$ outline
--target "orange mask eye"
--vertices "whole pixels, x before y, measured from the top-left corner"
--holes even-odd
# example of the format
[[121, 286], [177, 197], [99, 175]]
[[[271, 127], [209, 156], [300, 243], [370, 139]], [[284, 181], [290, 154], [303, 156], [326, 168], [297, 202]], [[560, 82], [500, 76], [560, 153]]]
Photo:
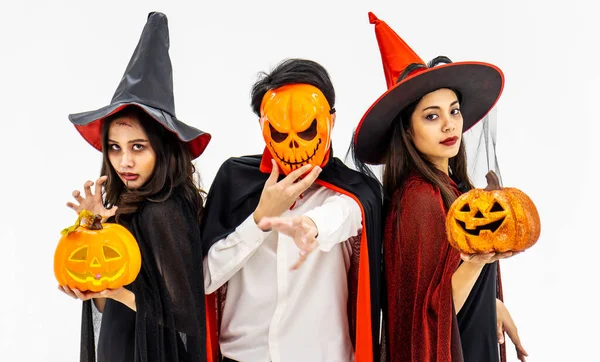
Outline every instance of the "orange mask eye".
[[298, 133], [298, 136], [303, 139], [309, 141], [313, 140], [316, 137], [317, 133], [317, 122], [315, 118], [312, 123], [310, 127], [305, 131]]
[[276, 143], [280, 143], [284, 141], [288, 136], [288, 134], [286, 133], [278, 132], [269, 122], [270, 133], [271, 137]]

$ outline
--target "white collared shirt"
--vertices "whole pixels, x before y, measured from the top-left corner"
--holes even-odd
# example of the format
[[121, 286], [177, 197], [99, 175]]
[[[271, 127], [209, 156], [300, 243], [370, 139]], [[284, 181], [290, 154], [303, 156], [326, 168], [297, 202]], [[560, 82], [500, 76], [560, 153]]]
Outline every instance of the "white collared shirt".
[[361, 228], [362, 213], [358, 205], [352, 198], [314, 184], [296, 202], [292, 209], [282, 213], [282, 217], [305, 215], [311, 218], [318, 228], [318, 247], [297, 270], [289, 270], [299, 257], [299, 251], [292, 238], [274, 231], [264, 232], [258, 228], [251, 215], [231, 234], [213, 245], [204, 260], [205, 290], [209, 295], [227, 282], [227, 296], [220, 328], [220, 348], [224, 356], [243, 362], [339, 362], [353, 361], [354, 354], [350, 338], [347, 315], [347, 302], [348, 296], [347, 275], [350, 265], [351, 247], [346, 240], [358, 234]]

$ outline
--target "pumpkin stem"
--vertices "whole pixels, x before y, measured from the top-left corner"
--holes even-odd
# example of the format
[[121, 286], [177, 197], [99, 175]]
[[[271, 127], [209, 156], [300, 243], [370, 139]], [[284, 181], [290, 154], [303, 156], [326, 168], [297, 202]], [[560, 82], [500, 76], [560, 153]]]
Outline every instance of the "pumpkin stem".
[[490, 191], [497, 190], [501, 190], [502, 188], [498, 177], [493, 170], [490, 170], [486, 175], [486, 179], [488, 183], [487, 187], [483, 190]]
[[102, 221], [102, 216], [98, 214], [95, 214], [93, 217], [91, 224], [87, 227], [91, 230], [101, 230], [102, 228], [101, 219]]
[[92, 214], [89, 210], [82, 210], [79, 214], [77, 220], [73, 225], [66, 228], [61, 231], [61, 235], [65, 236], [73, 232], [80, 226], [82, 219], [86, 219], [88, 227], [89, 228], [93, 230], [97, 230], [102, 229], [100, 222], [100, 227], [96, 229], [92, 229], [92, 227], [97, 217], [100, 217], [100, 221], [102, 219], [100, 215], [96, 214], [96, 215]]

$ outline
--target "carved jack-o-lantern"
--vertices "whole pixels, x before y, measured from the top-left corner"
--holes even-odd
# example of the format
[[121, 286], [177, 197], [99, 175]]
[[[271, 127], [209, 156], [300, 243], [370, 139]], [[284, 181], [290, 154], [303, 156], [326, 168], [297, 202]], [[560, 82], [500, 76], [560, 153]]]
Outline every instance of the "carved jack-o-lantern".
[[470, 254], [477, 253], [516, 251], [523, 251], [536, 243], [540, 234], [540, 219], [535, 205], [526, 194], [515, 188], [502, 188], [495, 173], [491, 170], [486, 176], [489, 185], [484, 189], [473, 189], [457, 198], [448, 211], [446, 222], [447, 236], [451, 245], [462, 252]]
[[261, 125], [266, 145], [282, 172], [286, 174], [307, 164], [322, 166], [330, 147], [330, 139], [333, 123], [330, 106], [326, 98], [318, 88], [307, 84], [292, 84], [268, 91], [263, 98], [261, 106]]
[[[108, 223], [101, 224], [101, 217], [84, 211], [80, 215], [75, 225], [64, 230], [55, 252], [54, 263], [54, 271], [56, 278], [61, 286], [66, 285], [70, 288], [76, 288], [82, 291], [90, 291], [97, 292], [106, 289], [115, 289], [131, 283], [137, 276], [141, 267], [141, 261], [140, 250], [134, 237], [126, 228], [118, 224]], [[91, 221], [86, 225], [78, 225], [83, 217]]]

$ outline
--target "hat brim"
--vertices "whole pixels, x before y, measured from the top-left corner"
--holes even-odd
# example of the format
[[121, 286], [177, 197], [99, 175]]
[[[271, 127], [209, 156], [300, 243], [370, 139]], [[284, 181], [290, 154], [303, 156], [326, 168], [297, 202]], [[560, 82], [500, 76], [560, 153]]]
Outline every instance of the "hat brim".
[[107, 117], [121, 110], [129, 105], [134, 105], [139, 107], [155, 120], [162, 125], [168, 130], [176, 134], [179, 139], [187, 144], [187, 145], [193, 160], [201, 155], [204, 151], [211, 139], [211, 135], [198, 129], [187, 125], [164, 111], [136, 102], [131, 102], [127, 103], [114, 104], [92, 111], [74, 114], [70, 114], [68, 117], [85, 140], [97, 150], [102, 151], [101, 133], [103, 120]]
[[487, 115], [497, 102], [502, 92], [504, 84], [504, 75], [499, 68], [491, 64], [480, 62], [457, 62], [433, 67], [406, 78], [389, 89], [367, 110], [357, 128], [354, 140], [354, 146], [357, 157], [364, 162], [370, 164], [381, 164], [387, 150], [394, 120], [403, 109], [429, 93], [442, 88], [449, 88], [459, 92], [461, 96], [461, 113], [463, 117], [463, 132], [468, 130]]

